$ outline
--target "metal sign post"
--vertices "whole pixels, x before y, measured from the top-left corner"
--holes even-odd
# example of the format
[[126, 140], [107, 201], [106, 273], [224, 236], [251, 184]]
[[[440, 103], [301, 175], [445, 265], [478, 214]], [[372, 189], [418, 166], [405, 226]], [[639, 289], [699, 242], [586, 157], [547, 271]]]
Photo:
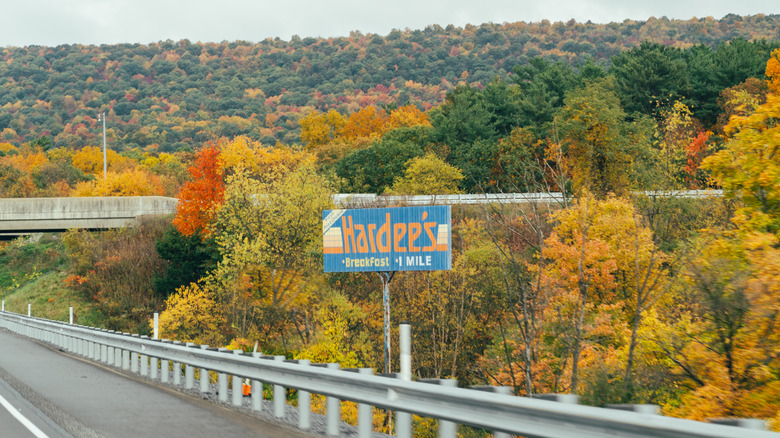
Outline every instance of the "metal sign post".
[[105, 112], [100, 112], [102, 113], [98, 113], [98, 121], [102, 121], [103, 125], [103, 160], [104, 180], [107, 176], [107, 165], [106, 130], [106, 119]]
[[390, 325], [390, 307], [389, 284], [395, 274], [395, 270], [390, 272], [380, 272], [379, 275], [383, 284], [383, 297], [384, 319], [384, 346], [385, 368], [385, 373], [391, 373], [390, 363], [391, 365], [391, 348]]

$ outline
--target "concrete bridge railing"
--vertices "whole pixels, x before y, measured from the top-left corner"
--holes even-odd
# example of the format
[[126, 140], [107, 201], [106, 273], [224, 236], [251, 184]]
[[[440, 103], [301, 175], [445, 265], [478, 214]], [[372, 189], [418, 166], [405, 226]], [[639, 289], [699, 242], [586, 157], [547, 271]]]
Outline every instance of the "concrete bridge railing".
[[139, 217], [149, 215], [173, 214], [176, 210], [177, 199], [157, 196], [139, 196], [137, 197], [82, 197], [60, 198], [30, 198], [0, 199], [0, 232], [5, 234], [32, 232], [58, 231], [76, 228], [95, 229], [122, 228], [131, 224]]

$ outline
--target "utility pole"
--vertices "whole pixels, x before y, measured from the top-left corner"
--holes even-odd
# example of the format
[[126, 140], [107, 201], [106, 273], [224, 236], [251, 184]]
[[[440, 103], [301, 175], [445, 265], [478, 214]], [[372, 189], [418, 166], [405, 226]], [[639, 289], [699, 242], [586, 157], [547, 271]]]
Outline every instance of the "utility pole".
[[107, 176], [107, 160], [106, 137], [106, 121], [105, 114], [106, 113], [102, 112], [98, 114], [98, 121], [102, 120], [103, 124], [103, 159], [104, 181]]

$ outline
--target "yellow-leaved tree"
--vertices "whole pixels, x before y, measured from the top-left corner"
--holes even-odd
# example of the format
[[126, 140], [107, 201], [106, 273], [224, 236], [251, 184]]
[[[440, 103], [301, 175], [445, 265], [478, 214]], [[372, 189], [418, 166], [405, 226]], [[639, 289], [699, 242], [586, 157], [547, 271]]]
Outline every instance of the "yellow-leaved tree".
[[777, 377], [780, 364], [777, 347], [780, 343], [780, 332], [777, 327], [777, 317], [780, 312], [780, 253], [776, 239], [763, 240], [768, 236], [754, 234], [743, 239], [735, 235], [712, 233], [698, 240], [699, 255], [686, 269], [687, 282], [680, 299], [676, 300], [669, 312], [674, 322], [660, 333], [658, 343], [664, 358], [670, 358], [674, 365], [671, 369], [682, 392], [679, 398], [673, 398], [664, 404], [664, 413], [698, 420], [727, 417], [759, 418], [774, 420], [777, 431], [780, 408], [780, 382]]
[[407, 164], [404, 176], [396, 179], [392, 187], [388, 192], [397, 195], [425, 195], [456, 194], [461, 192], [457, 186], [464, 176], [460, 169], [447, 163], [432, 152], [423, 156], [411, 159]]
[[[72, 165], [85, 173], [102, 176], [103, 172], [103, 153], [100, 147], [86, 146], [72, 155]], [[133, 159], [119, 155], [116, 151], [109, 149], [106, 152], [107, 171], [120, 172], [134, 168], [138, 163]]]
[[314, 148], [328, 143], [334, 139], [344, 125], [346, 120], [342, 115], [331, 108], [327, 113], [322, 113], [315, 111], [310, 112], [299, 120], [301, 142], [308, 148]]
[[710, 230], [701, 243], [701, 255], [688, 270], [690, 293], [694, 299], [689, 311], [681, 315], [680, 322], [684, 327], [667, 347], [669, 357], [674, 356], [689, 389], [679, 404], [671, 404], [665, 408], [672, 414], [699, 419], [724, 416], [756, 417], [774, 419], [774, 429], [780, 429], [780, 357], [777, 346], [780, 340], [777, 318], [780, 313], [780, 267], [780, 132], [780, 91], [777, 85], [780, 80], [780, 50], [775, 50], [767, 66], [769, 93], [764, 102], [751, 111], [733, 115], [724, 130], [728, 137], [722, 150], [704, 160], [703, 167], [711, 171], [714, 180], [722, 186], [726, 196], [737, 199], [741, 204], [732, 219], [735, 228], [723, 230]]
[[[591, 367], [600, 362], [613, 377], [610, 384], [615, 385], [622, 382], [622, 389], [613, 391], [611, 395], [589, 394], [596, 399], [613, 398], [614, 402], [641, 399], [642, 380], [637, 378], [635, 371], [644, 322], [650, 310], [667, 289], [667, 275], [663, 267], [666, 258], [657, 249], [650, 230], [642, 222], [628, 200], [610, 196], [602, 200], [595, 199], [586, 191], [571, 207], [552, 214], [556, 225], [551, 235], [546, 239], [542, 255], [546, 261], [541, 278], [541, 286], [547, 291], [549, 316], [546, 329], [558, 339], [559, 347], [569, 355], [560, 357], [563, 370], [571, 360], [571, 370], [564, 373], [570, 380], [570, 391], [580, 393], [580, 366]], [[589, 387], [584, 389], [593, 393], [592, 382], [587, 382]]]
[[165, 301], [165, 309], [160, 315], [159, 322], [160, 338], [220, 346], [225, 343], [227, 327], [222, 307], [215, 301], [214, 296], [197, 283], [193, 283], [180, 288]]
[[72, 192], [72, 196], [81, 196], [85, 197], [100, 196], [160, 196], [167, 195], [165, 188], [160, 177], [147, 171], [143, 167], [139, 166], [132, 169], [121, 172], [108, 172], [105, 179], [101, 176], [93, 180], [78, 183]]
[[207, 282], [207, 286], [216, 293], [220, 302], [226, 306], [228, 322], [237, 330], [237, 335], [248, 339], [259, 338], [265, 343], [281, 345], [289, 342], [289, 332], [299, 333], [302, 342], [307, 342], [312, 330], [306, 324], [312, 321], [309, 304], [316, 298], [315, 291], [321, 276], [317, 275], [321, 242], [321, 211], [332, 207], [330, 196], [333, 191], [330, 183], [316, 173], [311, 163], [305, 163], [293, 171], [268, 173], [261, 179], [254, 179], [242, 171], [229, 178], [225, 191], [225, 200], [218, 210], [213, 228], [223, 259]]

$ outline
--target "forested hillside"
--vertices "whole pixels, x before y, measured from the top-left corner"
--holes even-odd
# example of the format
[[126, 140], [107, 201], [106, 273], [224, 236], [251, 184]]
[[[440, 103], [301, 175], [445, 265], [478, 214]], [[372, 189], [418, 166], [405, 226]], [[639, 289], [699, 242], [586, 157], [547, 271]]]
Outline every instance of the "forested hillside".
[[710, 81], [710, 65], [726, 62], [734, 70], [714, 78], [713, 89], [721, 89], [745, 80], [732, 75], [755, 75], [757, 66], [745, 53], [709, 52], [737, 37], [747, 40], [778, 39], [780, 17], [759, 15], [747, 17], [729, 16], [719, 20], [704, 18], [685, 21], [660, 19], [605, 24], [548, 22], [469, 25], [464, 28], [431, 26], [421, 30], [393, 31], [387, 36], [353, 33], [349, 37], [325, 39], [295, 38], [288, 42], [277, 39], [258, 42], [194, 43], [187, 41], [106, 46], [8, 47], [0, 50], [0, 140], [17, 144], [35, 141], [73, 148], [99, 144], [96, 114], [104, 110], [108, 115], [108, 139], [115, 150], [156, 145], [165, 152], [198, 147], [205, 141], [225, 136], [244, 135], [267, 144], [298, 142], [298, 120], [307, 108], [322, 110], [333, 108], [345, 114], [367, 105], [403, 105], [409, 103], [426, 110], [443, 102], [446, 93], [459, 83], [485, 85], [496, 77], [507, 80], [515, 67], [524, 65], [537, 56], [578, 66], [587, 60], [609, 63], [610, 58], [647, 40], [686, 50], [692, 70], [681, 79], [698, 89], [698, 81]]

